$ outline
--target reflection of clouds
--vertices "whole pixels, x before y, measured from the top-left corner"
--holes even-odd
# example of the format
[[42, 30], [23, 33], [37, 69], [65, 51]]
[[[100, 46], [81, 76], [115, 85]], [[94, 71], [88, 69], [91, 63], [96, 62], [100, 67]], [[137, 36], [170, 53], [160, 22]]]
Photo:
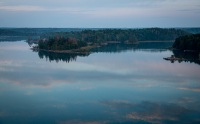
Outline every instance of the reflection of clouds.
[[[10, 66], [10, 68], [14, 66], [15, 67], [22, 67], [24, 63], [24, 61], [20, 60], [22, 61], [15, 60], [17, 61], [7, 60], [0, 60], [0, 67], [4, 68], [3, 67], [6, 69], [7, 69], [8, 68], [8, 70]], [[7, 68], [6, 68], [6, 67], [7, 67]]]
[[0, 91], [3, 91], [4, 89], [5, 88], [1, 88], [0, 86]]
[[187, 87], [180, 87], [182, 88], [177, 88], [181, 90], [186, 90], [196, 92], [200, 92], [200, 87], [193, 87], [195, 88]]
[[[137, 80], [146, 79], [152, 82], [156, 81], [160, 83], [164, 82], [168, 83], [173, 82], [179, 83], [180, 82], [188, 82], [192, 81], [195, 82], [199, 82], [200, 80], [199, 74], [200, 72], [200, 66], [194, 64], [186, 63], [180, 63], [182, 64], [177, 63], [173, 64], [165, 62], [165, 61], [161, 59], [165, 56], [170, 56], [168, 54], [162, 53], [156, 54], [158, 53], [150, 53], [142, 51], [138, 52], [138, 51], [131, 54], [132, 53], [124, 53], [109, 55], [107, 55], [106, 61], [95, 61], [98, 60], [98, 54], [96, 58], [95, 55], [91, 55], [90, 58], [85, 58], [90, 60], [89, 63], [102, 66], [112, 70], [122, 70], [129, 73], [127, 73], [127, 79], [132, 79], [133, 82], [136, 82]], [[102, 56], [106, 54], [99, 55]]]
[[190, 97], [183, 97], [177, 100], [179, 101], [176, 102], [181, 103], [191, 103], [196, 101], [197, 99]]
[[[155, 79], [156, 80], [170, 82], [183, 82], [191, 80], [200, 81], [200, 77], [199, 76], [200, 70], [199, 66], [192, 65], [188, 65], [185, 62], [183, 65], [179, 64], [163, 63], [162, 61], [154, 62], [156, 61], [144, 62], [146, 61], [140, 62], [140, 61], [136, 63], [133, 65], [137, 65], [138, 70], [142, 71], [140, 72], [142, 73], [138, 72], [138, 76], [146, 77]], [[185, 63], [186, 65], [184, 65]], [[130, 66], [129, 68], [131, 68]]]
[[65, 121], [60, 121], [59, 124], [106, 124], [106, 122], [102, 121], [91, 121], [77, 120], [69, 120]]
[[[64, 65], [60, 65], [56, 66], [56, 63], [53, 67], [53, 65], [49, 66], [42, 63], [35, 63], [34, 67], [32, 64], [29, 65], [25, 63], [12, 64], [12, 62], [6, 64], [2, 62], [1, 64], [0, 62], [0, 78], [2, 82], [7, 82], [17, 84], [41, 86], [48, 86], [54, 84], [63, 83], [67, 83], [88, 82], [94, 82], [99, 79], [104, 80], [108, 80], [113, 78], [119, 76], [121, 72], [117, 72], [99, 67], [87, 66], [87, 64], [72, 64], [68, 66]], [[77, 69], [79, 68], [80, 70]]]
[[177, 121], [177, 118], [171, 117], [166, 117], [168, 116], [162, 117], [158, 114], [160, 113], [156, 114], [158, 113], [155, 114], [155, 113], [152, 115], [147, 114], [149, 115], [147, 115], [139, 114], [135, 112], [135, 113], [128, 114], [127, 117], [128, 118], [130, 119], [143, 121], [156, 124], [161, 124], [161, 121], [164, 120]]
[[95, 88], [96, 87], [88, 86], [87, 86], [80, 87], [80, 90], [83, 91], [91, 90]]
[[107, 69], [107, 68], [100, 66], [91, 65], [83, 63], [68, 63], [70, 64], [63, 63], [59, 64], [55, 63], [50, 63], [46, 64], [46, 62], [34, 62], [30, 61], [8, 60], [0, 60], [0, 78], [2, 82], [8, 82], [16, 84], [31, 85], [36, 85], [47, 86], [58, 83], [66, 83], [87, 82], [95, 82], [95, 80], [100, 79], [105, 80], [110, 79], [114, 76], [115, 77], [126, 74], [126, 72]]
[[188, 97], [189, 96], [185, 97], [182, 97], [178, 99], [177, 98], [174, 102], [173, 100], [172, 103], [175, 103], [181, 106], [183, 106], [188, 109], [192, 109], [191, 108], [196, 111], [200, 112], [200, 100], [195, 94], [194, 96]]
[[[2, 82], [8, 82], [16, 84], [22, 84], [28, 86], [49, 86], [53, 84], [66, 83], [89, 82], [98, 82], [103, 81], [106, 85], [106, 81], [110, 83], [115, 81], [119, 82], [122, 81], [127, 83], [131, 83], [135, 87], [153, 87], [159, 85], [165, 86], [162, 84], [166, 82], [166, 85], [170, 85], [169, 83], [172, 82], [171, 85], [179, 85], [183, 85], [183, 83], [178, 84], [174, 82], [190, 82], [191, 80], [195, 80], [195, 82], [199, 82], [198, 69], [193, 69], [197, 71], [193, 75], [193, 73], [183, 70], [182, 70], [182, 66], [177, 70], [181, 70], [180, 73], [176, 72], [172, 73], [176, 68], [170, 66], [165, 68], [160, 65], [159, 67], [152, 66], [151, 63], [146, 65], [143, 63], [139, 64], [139, 62], [136, 64], [127, 64], [115, 63], [113, 68], [113, 63], [108, 64], [105, 66], [99, 63], [97, 64], [92, 64], [82, 62], [62, 63], [56, 64], [58, 63], [47, 63], [42, 61], [36, 62], [29, 61], [9, 60], [0, 60], [0, 78]], [[160, 71], [158, 68], [162, 67]], [[109, 65], [112, 65], [110, 68]], [[143, 64], [145, 65], [143, 68]]]
[[52, 107], [59, 109], [63, 109], [67, 107], [67, 105], [65, 104], [54, 104], [49, 106]]
[[32, 91], [27, 91], [25, 94], [25, 95], [30, 96], [36, 94]]
[[[53, 85], [61, 84], [74, 83], [100, 83], [107, 86], [108, 84], [111, 85], [114, 83], [125, 83], [134, 87], [145, 87], [147, 88], [159, 86], [166, 87], [183, 87], [190, 84], [190, 82], [200, 82], [199, 72], [200, 74], [200, 66], [193, 64], [185, 63], [177, 64], [179, 63], [172, 64], [164, 61], [162, 56], [167, 56], [172, 53], [168, 52], [161, 53], [154, 53], [142, 51], [127, 52], [114, 54], [102, 53], [96, 53], [92, 54], [88, 57], [78, 58], [76, 62], [72, 62], [68, 63], [62, 62], [58, 63], [54, 62], [49, 63], [44, 60], [40, 60], [36, 54], [28, 50], [28, 45], [23, 42], [19, 42], [15, 43], [3, 43], [1, 48], [8, 47], [7, 49], [9, 49], [9, 52], [1, 53], [0, 56], [3, 56], [0, 62], [0, 76], [1, 82], [10, 83], [26, 86], [40, 86], [45, 87]], [[14, 48], [8, 48], [12, 46], [21, 46], [26, 47], [27, 52], [12, 51]], [[88, 89], [88, 88], [80, 88], [81, 90]]]
[[125, 100], [114, 100], [110, 101], [101, 101], [101, 104], [114, 108], [129, 108], [135, 106], [135, 104]]
[[[69, 115], [73, 116], [73, 112], [81, 112], [83, 120], [71, 120], [67, 121], [63, 120], [61, 124], [75, 123], [82, 124], [99, 124], [111, 122], [128, 121], [126, 122], [145, 121], [151, 123], [162, 123], [164, 120], [181, 122], [186, 121], [197, 122], [194, 120], [200, 117], [198, 116], [186, 119], [188, 114], [192, 114], [197, 115], [191, 109], [199, 111], [199, 102], [189, 96], [173, 102], [173, 104], [150, 102], [138, 102], [138, 100], [144, 100], [148, 99], [159, 100], [163, 100], [171, 99], [173, 92], [175, 97], [178, 96], [188, 95], [187, 93], [175, 89], [182, 88], [181, 90], [198, 91], [200, 79], [199, 75], [200, 71], [200, 66], [193, 64], [185, 63], [177, 64], [179, 63], [172, 64], [162, 60], [162, 56], [169, 56], [161, 53], [150, 53], [141, 51], [133, 52], [128, 52], [116, 54], [93, 54], [86, 58], [78, 58], [76, 62], [72, 62], [68, 63], [62, 62], [57, 63], [53, 62], [50, 63], [39, 59], [36, 53], [28, 52], [20, 58], [16, 57], [18, 55], [22, 53], [10, 51], [9, 56], [0, 53], [1, 58], [0, 63], [0, 83], [3, 84], [3, 88], [0, 88], [1, 96], [5, 96], [4, 87], [11, 91], [10, 93], [13, 94], [18, 90], [28, 97], [32, 99], [44, 99], [44, 101], [37, 103], [41, 111], [54, 110], [63, 110], [63, 114], [69, 112]], [[101, 112], [110, 118], [99, 116], [103, 121], [95, 120], [97, 118], [92, 115], [99, 115]], [[131, 100], [135, 99], [134, 102], [123, 100], [102, 101], [104, 99], [122, 99], [123, 95], [125, 99]], [[32, 88], [33, 87], [45, 87], [54, 86], [54, 87], [47, 89]], [[196, 98], [198, 98], [197, 92], [189, 92]], [[0, 117], [4, 116], [7, 114], [0, 111]], [[88, 111], [87, 106], [93, 109], [92, 113]], [[21, 86], [27, 86], [31, 88], [27, 88], [21, 89]], [[96, 101], [100, 101], [101, 104], [97, 104]], [[20, 86], [20, 87], [11, 85], [16, 84]], [[41, 113], [42, 116], [47, 114], [45, 113]], [[163, 87], [167, 87], [165, 92]], [[82, 106], [84, 109], [79, 110]], [[197, 86], [192, 88], [189, 86]], [[26, 102], [20, 106], [24, 106]], [[70, 112], [65, 110], [66, 109], [70, 110]], [[187, 104], [180, 104], [184, 102]], [[78, 108], [73, 109], [74, 106]], [[85, 120], [89, 118], [92, 120]]]
[[0, 117], [4, 117], [8, 115], [8, 113], [1, 111], [0, 112]]
[[0, 47], [0, 51], [3, 50], [3, 51], [8, 50], [15, 50], [20, 51], [18, 50], [22, 51], [26, 51], [27, 50], [27, 46], [19, 46], [17, 45], [15, 46], [12, 45], [8, 47]]
[[1, 42], [0, 45], [0, 51], [5, 51], [14, 50], [21, 51], [28, 50], [29, 49], [27, 44], [23, 41], [18, 42], [20, 41], [16, 42]]
[[[122, 116], [123, 115], [125, 115], [125, 118], [134, 122], [137, 121], [142, 121], [150, 123], [164, 123], [167, 121], [169, 122], [184, 123], [189, 121], [191, 123], [197, 122], [197, 120], [199, 117], [199, 113], [176, 104], [165, 103], [149, 102], [147, 101], [139, 103], [133, 103], [126, 101], [122, 101], [118, 100], [120, 101], [108, 101], [100, 102], [104, 104], [102, 105], [108, 105], [106, 106], [114, 108], [121, 111], [114, 111], [117, 112]], [[126, 109], [125, 113], [119, 113]], [[192, 113], [193, 117], [190, 116]]]
[[60, 66], [60, 69], [62, 69], [76, 71], [80, 72], [81, 71], [95, 71], [107, 73], [113, 73], [120, 74], [124, 74], [124, 75], [128, 73], [129, 72], [117, 70], [113, 70], [103, 66], [99, 65], [95, 65], [83, 63], [69, 63], [68, 65], [64, 64], [61, 64], [64, 66]]
[[165, 120], [172, 121], [178, 121], [180, 116], [184, 114], [189, 111], [182, 107], [171, 104], [172, 105], [165, 104], [161, 104], [145, 102], [138, 105], [137, 107], [139, 106], [141, 110], [136, 112], [131, 113], [126, 116], [130, 119], [131, 119], [144, 121], [152, 123], [159, 123]]

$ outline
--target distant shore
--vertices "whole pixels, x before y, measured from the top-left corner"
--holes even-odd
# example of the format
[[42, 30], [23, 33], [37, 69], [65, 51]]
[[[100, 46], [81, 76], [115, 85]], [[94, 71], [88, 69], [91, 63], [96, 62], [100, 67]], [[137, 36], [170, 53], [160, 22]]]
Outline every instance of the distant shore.
[[154, 41], [148, 40], [146, 41], [137, 41], [140, 42], [175, 42], [175, 40], [166, 40]]

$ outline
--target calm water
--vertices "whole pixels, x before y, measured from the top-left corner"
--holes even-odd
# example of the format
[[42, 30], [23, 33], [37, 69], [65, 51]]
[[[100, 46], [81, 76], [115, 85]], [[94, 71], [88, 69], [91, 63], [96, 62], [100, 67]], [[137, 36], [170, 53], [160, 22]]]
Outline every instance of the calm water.
[[108, 48], [102, 48], [96, 49], [94, 53], [87, 55], [69, 55], [48, 53], [42, 52], [38, 53], [30, 50], [28, 44], [23, 41], [17, 42], [0, 42], [0, 124], [15, 123], [38, 124], [38, 123], [47, 124], [55, 123], [56, 124], [121, 124], [127, 124], [134, 123], [141, 124], [156, 123], [160, 124], [187, 123], [200, 123], [200, 65], [196, 63], [184, 62], [179, 63], [177, 62], [172, 63], [168, 61], [163, 60], [163, 57], [169, 57], [174, 53], [164, 49], [172, 43], [145, 43], [138, 46], [119, 46]]

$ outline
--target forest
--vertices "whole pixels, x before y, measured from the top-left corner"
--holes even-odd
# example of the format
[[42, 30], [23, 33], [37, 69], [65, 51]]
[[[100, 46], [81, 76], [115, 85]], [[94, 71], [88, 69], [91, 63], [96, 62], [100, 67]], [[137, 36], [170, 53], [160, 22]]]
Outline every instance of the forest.
[[132, 41], [148, 41], [146, 40], [153, 41], [158, 41], [175, 40], [177, 37], [189, 34], [191, 34], [187, 32], [179, 29], [170, 28], [168, 29], [158, 28], [145, 28], [141, 29], [109, 29], [87, 30], [88, 29], [81, 31], [61, 32], [55, 32], [43, 34], [41, 37], [45, 38], [58, 36], [67, 37], [71, 37], [87, 42], [96, 42], [115, 41], [127, 41], [127, 40], [131, 42]]
[[102, 44], [112, 43], [116, 43], [133, 44], [137, 43], [140, 41], [166, 41], [173, 40], [178, 37], [181, 36], [191, 34], [182, 30], [170, 28], [171, 29], [153, 28], [145, 28], [143, 29], [111, 29], [91, 30], [76, 31], [66, 32], [58, 32], [46, 33], [42, 35], [41, 35], [40, 39], [38, 43], [38, 48], [40, 49], [53, 50], [65, 50], [78, 49], [85, 46], [90, 45], [96, 45], [98, 46]]
[[52, 37], [47, 40], [45, 39], [40, 39], [38, 43], [38, 46], [36, 46], [40, 49], [49, 50], [65, 50], [78, 49], [82, 47], [87, 46], [87, 43], [76, 39], [77, 38], [73, 38], [57, 37]]
[[77, 31], [81, 31], [84, 29], [78, 28], [0, 28], [0, 36], [25, 36], [30, 37], [35, 36], [39, 36], [46, 33], [61, 32], [66, 32]]
[[177, 38], [176, 39], [173, 45], [174, 50], [175, 49], [186, 50], [196, 50], [200, 51], [200, 34], [193, 34], [191, 35], [181, 36]]

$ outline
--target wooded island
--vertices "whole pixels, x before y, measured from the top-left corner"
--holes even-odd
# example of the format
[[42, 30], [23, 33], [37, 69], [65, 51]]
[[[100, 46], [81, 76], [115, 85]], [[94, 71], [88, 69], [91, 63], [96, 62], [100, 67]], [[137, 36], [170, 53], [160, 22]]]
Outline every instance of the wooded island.
[[92, 48], [97, 47], [111, 43], [133, 44], [135, 44], [141, 41], [166, 41], [173, 40], [179, 36], [188, 35], [189, 33], [182, 30], [170, 28], [171, 29], [153, 28], [146, 28], [142, 29], [107, 29], [93, 30], [89, 30], [66, 32], [60, 32], [54, 33], [56, 32], [44, 34], [41, 37], [38, 41], [38, 45], [33, 48], [36, 49], [49, 51], [58, 52], [62, 51], [63, 52], [67, 52], [76, 51], [74, 52], [83, 51], [87, 51], [87, 50]]

